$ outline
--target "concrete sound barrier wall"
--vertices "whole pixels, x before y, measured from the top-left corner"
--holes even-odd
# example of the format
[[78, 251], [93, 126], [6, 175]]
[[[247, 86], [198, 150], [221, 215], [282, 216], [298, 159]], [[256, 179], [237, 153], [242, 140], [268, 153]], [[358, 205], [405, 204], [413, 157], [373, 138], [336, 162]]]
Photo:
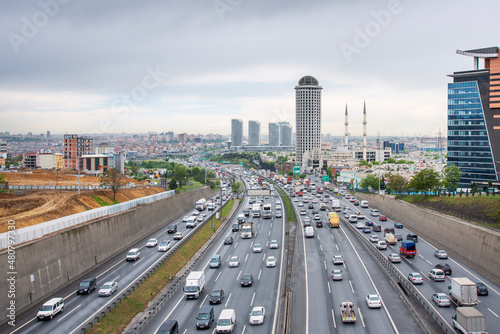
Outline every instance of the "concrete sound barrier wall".
[[[187, 192], [136, 207], [124, 212], [105, 217], [46, 236], [38, 240], [18, 245], [13, 248], [5, 250], [0, 253], [0, 288], [0, 322], [4, 322], [9, 314], [16, 313], [29, 306], [33, 303], [43, 302], [47, 295], [68, 284], [73, 284], [78, 277], [90, 269], [104, 262], [111, 257], [127, 249], [134, 243], [167, 224], [190, 210], [194, 210], [196, 201], [202, 198], [208, 198], [216, 194], [210, 188], [206, 187], [201, 189]], [[9, 284], [5, 284], [8, 278], [12, 278]]]
[[497, 284], [500, 284], [500, 278], [498, 274], [500, 270], [500, 232], [472, 224], [463, 220], [431, 210], [420, 208], [405, 201], [397, 200], [391, 195], [356, 193], [357, 198], [369, 201], [370, 205], [377, 208], [385, 214], [389, 215], [391, 219], [402, 222], [406, 228], [417, 234], [437, 247], [444, 249], [452, 256], [478, 271]]

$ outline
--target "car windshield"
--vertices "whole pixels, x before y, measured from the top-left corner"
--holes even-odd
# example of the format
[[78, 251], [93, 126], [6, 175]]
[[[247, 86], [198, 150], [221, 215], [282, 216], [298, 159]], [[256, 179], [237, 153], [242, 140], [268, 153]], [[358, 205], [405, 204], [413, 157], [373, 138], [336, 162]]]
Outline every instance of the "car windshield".
[[198, 291], [198, 287], [194, 286], [186, 286], [184, 290], [187, 292], [196, 292]]
[[51, 311], [53, 307], [51, 306], [43, 305], [40, 310], [41, 311]]
[[218, 326], [229, 326], [231, 323], [230, 319], [219, 319], [218, 324]]
[[81, 282], [79, 286], [81, 287], [85, 287], [89, 286], [90, 282], [88, 281], [83, 281], [85, 282]]
[[212, 292], [211, 296], [214, 297], [220, 297], [220, 291], [216, 291]]
[[230, 261], [236, 262], [237, 260], [238, 262], [238, 258], [236, 257], [232, 257]]
[[155, 239], [150, 239], [149, 242], [155, 242]]
[[163, 242], [162, 241], [161, 246], [167, 246], [168, 243], [167, 242]]
[[413, 274], [413, 277], [416, 278], [421, 278], [420, 274]]
[[200, 313], [197, 318], [199, 320], [208, 320], [210, 317], [209, 313]]
[[252, 316], [260, 316], [262, 315], [262, 311], [260, 310], [256, 310], [252, 312]]
[[243, 275], [242, 278], [242, 280], [250, 280], [250, 275]]
[[379, 298], [376, 296], [370, 296], [370, 301], [379, 301]]
[[102, 289], [110, 289], [112, 285], [110, 284], [104, 284], [102, 287]]

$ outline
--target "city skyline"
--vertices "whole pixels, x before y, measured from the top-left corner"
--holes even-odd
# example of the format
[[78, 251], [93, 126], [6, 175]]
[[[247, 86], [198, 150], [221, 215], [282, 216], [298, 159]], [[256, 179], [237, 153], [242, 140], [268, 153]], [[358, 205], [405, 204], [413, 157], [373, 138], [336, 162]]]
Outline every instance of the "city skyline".
[[[62, 3], [52, 8], [42, 7], [38, 1], [8, 2], [0, 4], [0, 30], [5, 37], [1, 42], [0, 55], [6, 64], [0, 71], [0, 131], [15, 133], [77, 133], [84, 134], [161, 132], [168, 127], [178, 133], [228, 133], [228, 119], [257, 120], [262, 124], [285, 121], [295, 124], [294, 95], [288, 88], [304, 75], [313, 74], [325, 89], [322, 99], [324, 113], [322, 123], [323, 133], [343, 134], [345, 103], [349, 106], [351, 133], [359, 136], [362, 132], [363, 100], [370, 101], [370, 125], [368, 135], [414, 135], [431, 136], [446, 128], [447, 110], [447, 94], [443, 89], [449, 82], [448, 73], [469, 68], [469, 62], [455, 54], [456, 48], [471, 49], [499, 43], [492, 35], [500, 26], [495, 16], [497, 3], [487, 5], [491, 10], [470, 16], [469, 3], [464, 1], [421, 2], [365, 0], [354, 3], [322, 2], [312, 4], [294, 0], [285, 3], [251, 2], [235, 2], [226, 10], [216, 9], [212, 3], [201, 5], [171, 2], [149, 4], [108, 2], [105, 6], [95, 1]], [[304, 47], [298, 50], [296, 41], [303, 41]], [[483, 22], [488, 22], [489, 30], [482, 29]], [[312, 62], [303, 62], [304, 57], [311, 57]]]

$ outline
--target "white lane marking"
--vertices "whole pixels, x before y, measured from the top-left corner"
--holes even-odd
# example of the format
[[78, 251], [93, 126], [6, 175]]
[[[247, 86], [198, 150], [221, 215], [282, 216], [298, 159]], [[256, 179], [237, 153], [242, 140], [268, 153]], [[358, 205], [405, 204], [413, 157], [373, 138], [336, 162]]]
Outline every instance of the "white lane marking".
[[323, 249], [321, 243], [320, 245], [320, 249], [323, 253]]
[[337, 250], [338, 252], [339, 250], [339, 248], [337, 244], [335, 245]]
[[[246, 329], [246, 325], [244, 325], [242, 332], [242, 334], [244, 334]], [[214, 328], [213, 333], [215, 333], [215, 329]]]
[[230, 259], [232, 255], [230, 254], [229, 254], [226, 260], [227, 263]]
[[354, 288], [353, 290], [353, 286], [351, 280], [349, 280], [349, 282], [352, 292], [355, 293]]
[[432, 267], [433, 264], [428, 260], [425, 261], [430, 264]]
[[245, 258], [244, 262], [246, 262], [249, 254], [247, 253], [246, 257]]
[[272, 235], [271, 234], [271, 231], [269, 231], [268, 236]]
[[333, 309], [331, 310], [333, 322], [334, 326], [335, 329], [336, 327], [336, 323], [334, 314], [334, 310]]
[[79, 304], [79, 305], [69, 312], [67, 312], [64, 316], [59, 319], [58, 318], [58, 322], [62, 320], [76, 310], [80, 307], [81, 307], [81, 304]]
[[270, 225], [270, 228], [272, 228], [272, 222]]
[[240, 269], [239, 275], [238, 273], [237, 280], [241, 279], [240, 278], [240, 276], [242, 272]]
[[324, 259], [324, 265], [326, 271], [327, 269], [327, 265], [325, 260]]
[[[482, 280], [461, 265], [459, 263], [452, 259], [449, 259], [462, 269], [468, 273], [472, 276], [478, 281], [482, 281]], [[487, 286], [489, 290], [491, 290], [500, 295], [500, 292], [497, 291], [490, 286]]]
[[430, 282], [432, 280], [425, 274], [421, 271], [419, 272], [423, 275], [422, 276], [426, 277]]
[[411, 263], [405, 256], [401, 256], [401, 258], [402, 258], [408, 262], [410, 265]]
[[199, 307], [199, 308], [203, 307], [204, 304], [209, 295], [207, 294], [206, 294], [202, 302]]
[[254, 291], [251, 301], [250, 306], [253, 306], [253, 304], [255, 296], [256, 293]]
[[361, 313], [360, 308], [358, 308], [358, 313], [361, 319], [361, 320], [363, 327], [366, 327], [364, 321], [363, 317]]
[[261, 276], [262, 270], [259, 271], [258, 279], [259, 281]]
[[238, 244], [238, 242], [236, 242], [234, 246], [234, 248], [236, 248]]
[[[273, 325], [272, 334], [274, 334], [276, 326], [278, 313], [278, 309], [280, 293], [282, 279], [283, 265], [283, 257], [284, 247], [282, 247], [281, 250], [280, 272], [280, 273], [278, 281], [278, 288], [276, 291], [276, 297], [275, 308]], [[284, 243], [285, 239], [285, 231], [284, 224], [282, 224], [282, 246]]]
[[216, 283], [217, 281], [220, 276], [222, 272], [223, 271], [220, 271], [215, 280]]
[[232, 294], [231, 292], [226, 302], [225, 307], [227, 307], [229, 303], [230, 299], [232, 295]]
[[489, 308], [487, 308], [490, 312], [498, 318], [500, 316], [498, 315]]
[[307, 258], [305, 242], [305, 238], [303, 229], [300, 229], [302, 234], [303, 249], [304, 259], [305, 282], [306, 302], [305, 308], [306, 312], [305, 333], [306, 334], [310, 333], [309, 332], [309, 306], [308, 285], [308, 279], [307, 262]]
[[265, 261], [266, 254], [264, 252], [262, 261]]
[[346, 266], [344, 261], [343, 264], [344, 269], [346, 269]]
[[134, 261], [136, 262], [132, 265], [134, 266], [138, 264], [143, 258], [138, 259], [140, 260]]
[[331, 293], [331, 288], [330, 283], [331, 282], [327, 281], [328, 288], [330, 295]]
[[424, 258], [421, 254], [417, 254], [420, 258], [424, 259]]
[[334, 241], [334, 238], [333, 234], [330, 234], [331, 237]]

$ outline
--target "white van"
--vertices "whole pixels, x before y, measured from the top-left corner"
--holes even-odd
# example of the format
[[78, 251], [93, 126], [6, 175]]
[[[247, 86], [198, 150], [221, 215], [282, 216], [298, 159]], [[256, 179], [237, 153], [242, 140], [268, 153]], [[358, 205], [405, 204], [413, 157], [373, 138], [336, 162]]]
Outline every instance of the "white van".
[[360, 202], [360, 206], [363, 208], [368, 208], [369, 206], [369, 202], [365, 200], [363, 200]]
[[371, 209], [370, 211], [370, 215], [376, 217], [380, 216], [379, 215], [379, 211], [376, 209]]
[[53, 319], [53, 318], [57, 313], [62, 312], [63, 312], [64, 308], [64, 302], [63, 298], [53, 298], [48, 301], [42, 305], [38, 313], [37, 314], [37, 320]]
[[234, 330], [236, 324], [236, 320], [235, 313], [234, 309], [223, 309], [218, 319], [216, 328], [216, 332], [219, 333], [232, 333]]
[[431, 269], [429, 273], [429, 277], [435, 281], [445, 281], [445, 274], [443, 270], [439, 269]]
[[311, 226], [307, 226], [305, 229], [305, 237], [308, 238], [314, 237], [314, 228]]

